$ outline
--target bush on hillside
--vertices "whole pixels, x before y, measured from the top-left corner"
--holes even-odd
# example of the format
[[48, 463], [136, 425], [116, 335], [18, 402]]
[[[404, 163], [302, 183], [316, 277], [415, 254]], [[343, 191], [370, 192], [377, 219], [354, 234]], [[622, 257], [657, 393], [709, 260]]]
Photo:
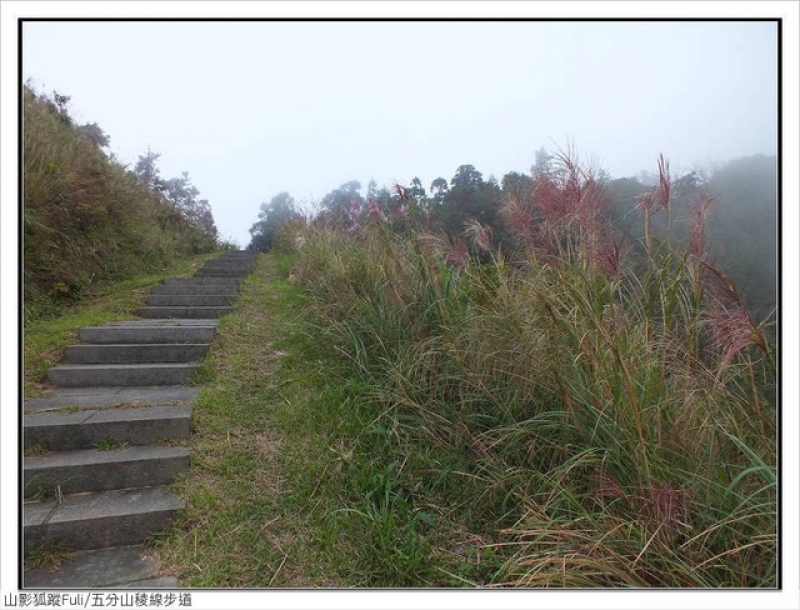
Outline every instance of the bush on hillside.
[[35, 316], [79, 298], [97, 284], [131, 277], [136, 274], [157, 271], [176, 259], [216, 249], [216, 231], [209, 213], [199, 221], [182, 208], [171, 204], [162, 193], [154, 190], [103, 151], [110, 140], [96, 124], [76, 125], [67, 112], [68, 97], [56, 94], [51, 98], [24, 86], [23, 158], [23, 220], [24, 292], [26, 316]]
[[[297, 240], [295, 276], [305, 287], [315, 345], [351, 362], [351, 374], [368, 387], [378, 413], [351, 449], [374, 458], [378, 450], [386, 464], [403, 463], [396, 477], [411, 514], [421, 509], [457, 521], [472, 534], [492, 541], [508, 555], [493, 581], [503, 586], [770, 587], [776, 586], [777, 518], [775, 356], [764, 330], [747, 312], [734, 285], [707, 260], [704, 239], [708, 198], [699, 198], [685, 249], [651, 237], [651, 216], [669, 208], [672, 184], [665, 159], [661, 159], [658, 185], [642, 199], [644, 268], [631, 264], [622, 240], [603, 220], [607, 202], [603, 180], [563, 155], [550, 175], [541, 176], [529, 198], [508, 197], [501, 213], [518, 249], [513, 266], [493, 247], [489, 229], [471, 222], [462, 238], [453, 239], [413, 229], [398, 235], [378, 216], [349, 231], [310, 225]], [[390, 430], [391, 447], [372, 441]]]

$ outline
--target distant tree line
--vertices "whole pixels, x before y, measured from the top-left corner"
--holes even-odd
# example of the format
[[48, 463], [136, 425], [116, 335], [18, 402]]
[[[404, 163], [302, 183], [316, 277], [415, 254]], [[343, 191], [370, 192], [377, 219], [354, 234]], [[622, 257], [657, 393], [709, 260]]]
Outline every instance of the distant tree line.
[[[777, 200], [776, 157], [759, 155], [734, 160], [711, 172], [691, 171], [679, 176], [671, 176], [671, 209], [662, 211], [655, 208], [648, 214], [649, 236], [645, 236], [643, 202], [658, 180], [658, 174], [643, 172], [638, 176], [613, 179], [599, 168], [593, 176], [604, 196], [591, 204], [619, 233], [620, 242], [638, 251], [644, 262], [646, 238], [656, 244], [667, 241], [690, 245], [698, 205], [705, 201], [710, 210], [704, 237], [710, 259], [731, 278], [754, 315], [760, 319], [769, 318], [776, 305], [776, 262]], [[450, 180], [438, 176], [427, 188], [416, 177], [407, 185], [396, 185], [390, 190], [371, 181], [364, 197], [360, 182], [352, 180], [331, 191], [319, 203], [314, 222], [348, 229], [370, 216], [380, 216], [401, 231], [407, 218], [413, 215], [428, 231], [449, 236], [453, 240], [462, 239], [466, 224], [476, 221], [489, 230], [493, 247], [499, 247], [513, 264], [514, 256], [511, 235], [516, 223], [546, 224], [548, 213], [558, 214], [557, 201], [550, 202], [551, 211], [531, 203], [548, 199], [542, 190], [554, 175], [564, 171], [559, 156], [541, 148], [536, 154], [530, 173], [509, 172], [498, 182], [492, 175], [487, 179], [471, 164], [460, 165]], [[252, 237], [249, 248], [267, 252], [272, 246], [276, 232], [283, 223], [302, 216], [291, 196], [285, 192], [262, 204], [258, 220], [250, 229]], [[515, 218], [500, 212], [511, 198], [519, 204]]]

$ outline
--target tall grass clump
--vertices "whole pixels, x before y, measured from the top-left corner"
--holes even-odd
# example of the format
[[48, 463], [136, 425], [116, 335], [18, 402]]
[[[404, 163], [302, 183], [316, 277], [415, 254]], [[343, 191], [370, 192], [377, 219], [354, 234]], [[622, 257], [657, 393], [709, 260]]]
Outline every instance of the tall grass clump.
[[26, 320], [33, 320], [57, 313], [61, 307], [82, 297], [99, 284], [128, 279], [138, 274], [158, 272], [176, 260], [216, 249], [216, 230], [199, 225], [143, 182], [134, 172], [129, 171], [102, 150], [109, 140], [96, 125], [76, 125], [65, 106], [69, 98], [55, 94], [54, 98], [38, 94], [26, 84], [23, 97], [23, 197], [24, 291]]
[[510, 194], [502, 212], [516, 249], [506, 252], [492, 250], [489, 230], [469, 221], [462, 236], [427, 235], [412, 215], [402, 232], [392, 231], [386, 219], [365, 217], [355, 228], [295, 227], [295, 276], [305, 287], [312, 332], [319, 345], [348, 360], [352, 373], [367, 384], [380, 414], [372, 425], [391, 426], [393, 443], [383, 448], [387, 465], [398, 460], [414, 483], [410, 501], [481, 536], [504, 559], [486, 580], [498, 586], [556, 587], [775, 587], [777, 583], [776, 361], [767, 333], [749, 316], [733, 284], [707, 257], [703, 236], [711, 197], [698, 198], [689, 247], [685, 251], [652, 236], [647, 228], [655, 213], [669, 214], [671, 182], [667, 160], [659, 159], [659, 185], [643, 197], [639, 206], [646, 229], [645, 243], [627, 243], [601, 220], [607, 202], [600, 173], [582, 166], [571, 153], [560, 155], [556, 169], [535, 177], [531, 192]]

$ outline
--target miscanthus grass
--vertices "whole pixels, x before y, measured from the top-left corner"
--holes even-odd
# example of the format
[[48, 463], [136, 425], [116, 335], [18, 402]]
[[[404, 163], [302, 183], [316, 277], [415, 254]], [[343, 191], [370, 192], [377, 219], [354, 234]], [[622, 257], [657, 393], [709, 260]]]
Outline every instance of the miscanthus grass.
[[[370, 584], [445, 584], [539, 587], [773, 587], [777, 586], [776, 361], [763, 325], [751, 319], [729, 279], [704, 257], [704, 223], [710, 200], [700, 200], [690, 247], [685, 251], [647, 235], [644, 244], [629, 244], [600, 220], [605, 203], [602, 179], [564, 154], [556, 171], [536, 178], [535, 191], [509, 200], [503, 212], [518, 249], [504, 253], [492, 249], [488, 228], [469, 222], [463, 236], [450, 238], [423, 232], [412, 211], [404, 232], [393, 231], [384, 217], [365, 218], [353, 229], [298, 224], [284, 229], [283, 243], [293, 252], [292, 278], [304, 288], [308, 337], [317, 353], [340, 359], [341, 383], [358, 383], [360, 399], [372, 407], [345, 451], [373, 460], [360, 495], [350, 496], [340, 510], [339, 530], [372, 549], [352, 568]], [[661, 158], [659, 186], [643, 198], [644, 221], [670, 205], [669, 163]], [[448, 530], [450, 545], [437, 535]]]
[[[447, 466], [457, 471], [458, 460], [436, 446], [421, 448], [403, 445], [408, 454], [398, 459], [395, 413], [388, 413], [372, 395], [372, 389], [335, 351], [328, 354], [303, 318], [304, 299], [300, 287], [289, 282], [288, 258], [272, 253], [260, 258], [254, 274], [244, 282], [233, 313], [223, 318], [197, 381], [201, 389], [193, 410], [192, 467], [175, 482], [175, 491], [188, 501], [183, 519], [155, 541], [164, 571], [177, 575], [182, 586], [239, 588], [262, 587], [387, 587], [450, 586], [483, 581], [501, 565], [499, 552], [447, 516], [448, 509], [418, 503], [418, 474]], [[471, 487], [453, 484], [453, 477], [438, 475], [442, 482], [426, 484], [426, 496], [444, 498], [452, 488], [463, 503], [471, 502]]]

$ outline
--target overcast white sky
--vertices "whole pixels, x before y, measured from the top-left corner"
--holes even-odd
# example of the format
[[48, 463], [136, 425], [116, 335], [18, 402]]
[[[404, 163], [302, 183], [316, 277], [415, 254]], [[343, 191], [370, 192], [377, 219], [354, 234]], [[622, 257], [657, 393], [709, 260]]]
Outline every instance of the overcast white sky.
[[426, 188], [435, 177], [451, 178], [460, 164], [472, 164], [485, 175], [500, 178], [509, 171], [529, 172], [536, 149], [563, 147], [571, 143], [618, 178], [654, 168], [658, 154], [664, 152], [676, 170], [751, 154], [777, 153], [777, 24], [762, 22], [249, 22], [26, 22], [23, 29], [23, 73], [40, 92], [58, 92], [72, 97], [71, 111], [79, 122], [97, 122], [111, 138], [111, 148], [123, 163], [132, 163], [149, 148], [161, 154], [162, 177], [175, 177], [185, 170], [211, 205], [220, 233], [246, 246], [261, 203], [286, 190], [298, 201], [317, 200], [349, 179], [389, 186], [419, 177]]

